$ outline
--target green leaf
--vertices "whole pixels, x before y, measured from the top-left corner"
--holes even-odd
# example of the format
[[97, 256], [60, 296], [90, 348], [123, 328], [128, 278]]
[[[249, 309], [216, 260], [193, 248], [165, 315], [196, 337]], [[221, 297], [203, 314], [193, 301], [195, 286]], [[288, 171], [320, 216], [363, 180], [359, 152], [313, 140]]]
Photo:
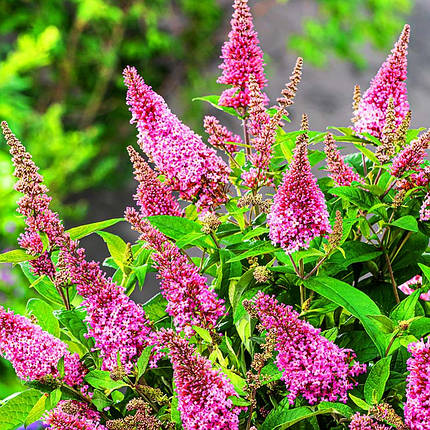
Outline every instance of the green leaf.
[[420, 338], [430, 333], [430, 318], [426, 317], [423, 317], [416, 320], [412, 321], [409, 327], [409, 332], [415, 336], [415, 337]]
[[50, 244], [49, 241], [48, 235], [43, 231], [39, 231], [38, 233], [43, 245], [43, 249], [42, 253], [49, 249]]
[[308, 418], [314, 417], [314, 416], [331, 412], [331, 410], [326, 410], [314, 411], [308, 407], [301, 407], [290, 409], [288, 399], [284, 398], [275, 409], [271, 411], [259, 429], [262, 430], [282, 430], [288, 428], [301, 421]]
[[50, 333], [56, 337], [59, 337], [60, 333], [60, 329], [58, 321], [53, 314], [53, 308], [43, 300], [35, 298], [32, 298], [27, 302], [26, 313], [33, 315], [36, 317], [38, 325], [44, 330]]
[[381, 163], [379, 161], [373, 152], [365, 146], [361, 144], [354, 144], [355, 148], [365, 155], [367, 158], [378, 165]]
[[97, 234], [104, 240], [107, 245], [110, 254], [114, 260], [116, 264], [120, 267], [123, 272], [124, 270], [124, 262], [126, 250], [127, 246], [123, 239], [116, 235], [108, 232], [96, 231]]
[[167, 302], [165, 298], [159, 293], [158, 293], [144, 304], [143, 307], [144, 308], [146, 317], [151, 321], [155, 323], [167, 316], [166, 310]]
[[197, 326], [192, 326], [195, 331], [202, 339], [211, 344], [213, 342], [209, 331], [201, 327]]
[[98, 411], [102, 411], [107, 407], [109, 407], [112, 403], [112, 401], [103, 393], [105, 392], [96, 389], [91, 399], [92, 402], [96, 407]]
[[378, 307], [366, 294], [346, 283], [337, 279], [328, 277], [316, 277], [305, 281], [305, 286], [310, 289], [327, 298], [345, 309], [361, 321], [366, 331], [373, 341], [381, 356], [384, 356], [385, 340], [385, 336], [380, 330], [376, 321], [369, 318], [369, 315], [380, 315], [381, 313]]
[[125, 218], [115, 218], [107, 220], [88, 224], [75, 227], [70, 229], [66, 231], [70, 236], [72, 240], [77, 240], [87, 236], [97, 231], [105, 229], [120, 222], [125, 221]]
[[242, 239], [244, 240], [248, 240], [260, 235], [265, 234], [269, 232], [269, 229], [265, 227], [258, 227], [249, 231], [244, 235]]
[[348, 266], [354, 263], [363, 262], [371, 260], [383, 254], [382, 252], [374, 246], [363, 242], [357, 241], [347, 241], [342, 246], [342, 250], [344, 251], [344, 255], [339, 251], [334, 253], [329, 260], [330, 262], [338, 264], [342, 266]]
[[352, 186], [341, 186], [328, 190], [329, 193], [336, 195], [364, 210], [369, 210], [373, 206], [378, 203], [379, 203], [376, 199], [371, 193], [359, 188]]
[[430, 282], [430, 267], [427, 266], [423, 264], [419, 263], [418, 264], [418, 265], [422, 271], [426, 279]]
[[279, 380], [282, 376], [282, 372], [280, 371], [279, 370], [275, 363], [271, 362], [270, 362], [262, 368], [261, 374], [265, 376], [264, 380], [262, 381], [262, 385], [265, 385], [271, 382]]
[[[197, 233], [201, 234], [201, 225], [198, 223], [182, 217], [163, 215], [157, 215], [155, 216], [146, 217], [151, 224], [171, 239], [178, 240], [182, 239], [192, 233]], [[204, 248], [214, 248], [215, 246], [212, 240], [207, 235], [199, 239], [195, 237], [193, 240], [195, 244]]]
[[366, 381], [364, 388], [364, 395], [365, 399], [368, 404], [378, 404], [381, 400], [383, 396], [385, 389], [386, 383], [389, 377], [390, 373], [390, 368], [391, 360], [392, 356], [388, 356], [380, 359], [371, 369]]
[[229, 396], [229, 398], [234, 406], [241, 406], [246, 407], [250, 405], [250, 403], [249, 401], [237, 396]]
[[45, 406], [46, 410], [49, 410], [55, 408], [61, 399], [62, 395], [62, 393], [61, 388], [57, 388], [49, 393], [49, 395], [46, 401]]
[[253, 275], [253, 269], [250, 269], [242, 275], [238, 282], [234, 281], [230, 283], [229, 294], [229, 299], [232, 306], [233, 312], [235, 312], [238, 305], [241, 297], [246, 288], [250, 286], [254, 278]]
[[349, 393], [349, 396], [354, 403], [359, 407], [364, 410], [369, 410], [371, 406], [368, 404], [363, 400]]
[[84, 380], [93, 387], [99, 389], [106, 390], [112, 390], [120, 388], [126, 385], [123, 381], [113, 381], [110, 377], [110, 372], [108, 371], [97, 370], [93, 370], [84, 376]]
[[35, 289], [38, 293], [46, 299], [54, 303], [63, 305], [63, 302], [59, 294], [51, 280], [45, 276], [39, 277], [36, 276], [31, 272], [30, 267], [28, 262], [19, 263], [22, 271], [31, 284], [30, 287]]
[[409, 296], [405, 299], [398, 305], [394, 309], [391, 313], [390, 317], [397, 322], [407, 320], [413, 318], [415, 315], [415, 311], [416, 305], [418, 301], [420, 293], [420, 290], [416, 290]]
[[334, 410], [339, 414], [347, 418], [350, 418], [354, 413], [354, 411], [348, 406], [342, 403], [337, 402], [333, 402], [323, 401], [318, 405], [318, 409], [321, 410], [328, 410], [326, 409]]
[[175, 423], [177, 427], [178, 426], [181, 426], [182, 423], [180, 413], [178, 409], [178, 397], [177, 395], [175, 383], [173, 381], [172, 385], [173, 393], [174, 394], [171, 403], [171, 421]]
[[237, 394], [241, 396], [245, 396], [247, 394], [244, 390], [246, 386], [246, 381], [240, 376], [236, 373], [227, 368], [221, 367], [222, 371], [228, 378], [233, 385]]
[[393, 322], [391, 319], [384, 315], [369, 315], [370, 318], [376, 320], [382, 332], [387, 333], [391, 333], [394, 331], [395, 327]]
[[0, 263], [13, 263], [13, 264], [25, 262], [31, 260], [38, 258], [38, 256], [34, 256], [26, 253], [25, 251], [20, 249], [15, 249], [17, 250], [13, 250], [3, 253], [0, 254]]
[[402, 228], [402, 229], [415, 232], [418, 232], [418, 224], [416, 218], [410, 215], [408, 215], [397, 219], [388, 225], [390, 225], [396, 227]]
[[249, 257], [267, 254], [277, 250], [278, 249], [274, 246], [273, 246], [271, 242], [267, 241], [260, 241], [260, 243], [259, 243], [255, 246], [250, 245], [250, 249], [239, 255], [227, 261], [230, 262], [239, 261]]
[[40, 392], [34, 389], [30, 389], [25, 391], [16, 393], [3, 400], [0, 407], [0, 428], [3, 430], [14, 430], [24, 422], [26, 418], [40, 398]]
[[221, 110], [229, 114], [238, 118], [242, 118], [241, 117], [234, 108], [231, 107], [221, 106], [218, 104], [220, 96], [216, 95], [207, 95], [209, 96], [204, 96], [193, 98], [192, 101], [204, 101], [210, 104], [217, 109]]
[[35, 422], [40, 418], [41, 418], [45, 411], [45, 406], [48, 395], [44, 393], [35, 404], [27, 416], [24, 422], [24, 424], [26, 427], [31, 424]]
[[144, 374], [147, 368], [153, 347], [155, 346], [151, 345], [145, 348], [142, 352], [137, 362], [137, 367], [138, 373], [137, 380]]
[[75, 339], [76, 339], [90, 350], [94, 346], [94, 342], [92, 338], [88, 338], [85, 336], [88, 332], [87, 327], [84, 321], [86, 314], [85, 309], [81, 308], [76, 308], [71, 310], [58, 310], [54, 311], [55, 317], [60, 321], [62, 325], [68, 329]]

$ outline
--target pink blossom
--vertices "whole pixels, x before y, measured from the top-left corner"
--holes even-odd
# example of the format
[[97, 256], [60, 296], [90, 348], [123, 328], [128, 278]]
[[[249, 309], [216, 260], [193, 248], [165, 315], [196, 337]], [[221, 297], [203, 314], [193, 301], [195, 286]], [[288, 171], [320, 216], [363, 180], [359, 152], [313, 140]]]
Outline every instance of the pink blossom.
[[125, 293], [123, 287], [117, 285], [101, 271], [98, 262], [86, 262], [84, 249], [78, 249], [78, 243], [70, 240], [69, 235], [65, 233], [58, 215], [49, 209], [50, 198], [46, 195], [47, 189], [42, 183], [43, 179], [29, 154], [11, 132], [6, 123], [2, 123], [3, 132], [10, 147], [16, 169], [15, 175], [19, 178], [16, 189], [24, 194], [19, 204], [19, 211], [26, 217], [27, 229], [20, 239], [20, 244], [34, 254], [41, 250], [41, 240], [38, 231], [46, 232], [50, 245], [60, 247], [60, 256], [58, 266], [54, 266], [49, 254], [45, 253], [31, 263], [36, 274], [47, 274], [55, 285], [62, 289], [64, 281], [68, 285], [71, 281], [77, 284], [77, 292], [85, 298], [83, 304], [87, 312], [86, 320], [89, 325], [89, 336], [94, 337], [95, 346], [100, 349], [104, 368], [110, 370], [117, 365], [117, 354], [120, 350], [121, 360], [127, 370], [131, 369], [133, 363], [140, 355], [147, 343], [150, 330], [143, 309], [132, 301]]
[[100, 354], [103, 360], [102, 369], [111, 370], [117, 367], [117, 356], [119, 352], [121, 362], [126, 371], [130, 371], [143, 350], [148, 345], [151, 330], [143, 308], [135, 303], [125, 294], [124, 287], [115, 284], [112, 279], [105, 276], [98, 263], [94, 261], [88, 262], [85, 258], [85, 253], [82, 248], [78, 249], [76, 244], [72, 244], [70, 249], [65, 252], [64, 257], [71, 280], [76, 285], [77, 291], [84, 299], [82, 304], [87, 310], [86, 322], [89, 326], [88, 336], [94, 338], [95, 348], [100, 350]]
[[158, 334], [158, 338], [162, 348], [167, 347], [173, 368], [173, 374], [178, 400], [178, 409], [181, 415], [182, 424], [185, 430], [199, 429], [212, 430], [237, 430], [239, 426], [238, 416], [242, 408], [234, 407], [229, 396], [237, 396], [234, 387], [225, 375], [217, 369], [213, 369], [210, 361], [195, 351], [194, 347], [171, 330], [162, 330]]
[[317, 184], [317, 179], [313, 176], [308, 158], [307, 137], [304, 135], [300, 135], [294, 151], [294, 156], [288, 171], [284, 175], [283, 181], [275, 194], [274, 202], [267, 220], [270, 230], [269, 236], [274, 244], [279, 244], [288, 253], [296, 251], [301, 247], [308, 248], [311, 240], [316, 237], [330, 233], [331, 229], [324, 196]]
[[407, 90], [406, 86], [407, 72], [407, 51], [410, 33], [410, 25], [405, 25], [401, 34], [390, 55], [381, 67], [376, 75], [371, 82], [369, 88], [364, 94], [354, 114], [356, 118], [354, 128], [356, 133], [360, 135], [367, 132], [378, 138], [382, 137], [383, 129], [384, 129], [389, 99], [392, 98], [394, 103], [396, 122], [398, 127], [405, 117], [409, 110], [409, 104], [407, 98]]
[[18, 241], [20, 245], [29, 253], [33, 255], [43, 254], [38, 258], [29, 262], [35, 275], [46, 275], [53, 280], [55, 274], [55, 270], [47, 251], [43, 252], [43, 244], [39, 232], [45, 233], [49, 241], [50, 247], [61, 246], [67, 238], [64, 232], [64, 228], [57, 214], [50, 210], [49, 206], [52, 199], [47, 195], [48, 191], [47, 187], [43, 183], [43, 178], [38, 172], [38, 168], [33, 161], [31, 155], [26, 151], [24, 147], [11, 131], [6, 122], [1, 123], [4, 136], [10, 148], [13, 163], [15, 167], [14, 175], [18, 180], [14, 188], [23, 195], [18, 202], [18, 212], [25, 217], [26, 228], [24, 233], [20, 237]]
[[405, 424], [412, 430], [428, 430], [430, 427], [430, 339], [425, 342], [423, 340], [409, 344], [408, 349], [412, 356], [407, 360], [407, 366], [409, 373], [407, 379], [406, 398], [406, 402], [404, 406]]
[[224, 149], [227, 153], [232, 154], [238, 151], [239, 147], [233, 143], [242, 143], [242, 139], [237, 135], [228, 130], [225, 126], [221, 125], [217, 118], [213, 116], [205, 116], [204, 121], [204, 127], [206, 132], [209, 136], [208, 142], [214, 147]]
[[357, 383], [352, 382], [351, 378], [365, 372], [366, 366], [353, 361], [356, 356], [352, 350], [340, 348], [321, 335], [320, 331], [307, 322], [299, 319], [299, 314], [290, 306], [280, 303], [274, 298], [259, 292], [256, 296], [254, 302], [254, 308], [263, 327], [267, 330], [275, 330], [277, 342], [275, 349], [279, 352], [275, 362], [279, 370], [283, 372], [283, 379], [289, 392], [287, 396], [291, 405], [300, 393], [311, 405], [321, 401], [340, 401], [346, 403], [348, 390], [352, 389]]
[[80, 402], [73, 400], [68, 400], [64, 401], [60, 401], [56, 407], [45, 414], [44, 423], [48, 425], [50, 429], [55, 430], [107, 430], [105, 426], [100, 423], [100, 415], [97, 411], [91, 410], [86, 403]]
[[399, 178], [408, 171], [420, 171], [421, 169], [420, 165], [423, 163], [426, 153], [426, 149], [428, 149], [430, 142], [430, 131], [423, 134], [417, 139], [413, 141], [402, 150], [394, 159], [391, 168], [391, 174], [396, 177]]
[[187, 336], [191, 336], [194, 332], [191, 326], [196, 325], [210, 330], [215, 327], [219, 318], [225, 314], [224, 300], [218, 298], [216, 293], [208, 287], [206, 278], [200, 275], [198, 268], [189, 262], [176, 246], [169, 242], [166, 237], [149, 224], [146, 220], [140, 219], [137, 213], [133, 209], [128, 208], [125, 215], [126, 219], [130, 221], [141, 234], [140, 239], [146, 241], [150, 247], [156, 251], [151, 257], [158, 270], [157, 276], [161, 281], [162, 294], [168, 302], [166, 310], [173, 319], [175, 327], [178, 331], [184, 330]]
[[231, 21], [231, 30], [228, 36], [229, 40], [224, 43], [221, 56], [223, 63], [219, 66], [223, 71], [217, 82], [219, 83], [233, 86], [222, 93], [219, 102], [220, 105], [245, 108], [249, 105], [249, 91], [248, 84], [250, 76], [253, 74], [261, 90], [267, 85], [267, 81], [264, 71], [263, 53], [259, 45], [258, 35], [254, 28], [252, 17], [248, 4], [248, 0], [235, 0], [233, 5], [234, 11]]
[[72, 386], [82, 384], [84, 375], [86, 371], [80, 362], [78, 354], [72, 354], [68, 351], [68, 347], [64, 342], [45, 331], [39, 326], [32, 323], [29, 319], [25, 317], [6, 310], [0, 306], [0, 354], [12, 363], [18, 377], [24, 380], [40, 380], [47, 376], [58, 377], [59, 375], [57, 368], [59, 360], [64, 356], [64, 382]]
[[226, 186], [228, 182], [229, 168], [213, 149], [206, 146], [201, 138], [180, 121], [170, 110], [162, 97], [152, 90], [150, 86], [146, 85], [134, 67], [129, 67], [124, 70], [124, 81], [128, 88], [127, 97], [127, 102], [132, 113], [131, 123], [135, 123], [139, 132], [139, 145], [156, 167], [158, 171], [166, 177], [166, 183], [180, 193], [180, 197], [186, 200], [195, 201], [198, 209], [204, 209], [222, 204], [226, 201]]
[[155, 215], [161, 215], [182, 216], [182, 211], [178, 203], [172, 194], [170, 187], [159, 180], [156, 174], [139, 154], [130, 146], [127, 149], [134, 168], [134, 172], [135, 178], [138, 183], [137, 191], [134, 198], [140, 208], [140, 211], [143, 217]]
[[358, 412], [352, 416], [351, 422], [349, 426], [349, 430], [391, 430], [392, 427], [387, 426], [376, 421], [371, 417], [366, 415], [362, 415]]
[[427, 193], [423, 201], [420, 211], [420, 221], [429, 221], [430, 219], [430, 192], [428, 193]]
[[336, 185], [343, 186], [349, 186], [353, 181], [362, 182], [360, 177], [350, 166], [346, 164], [337, 147], [333, 136], [330, 132], [326, 136], [324, 141], [325, 145], [325, 151], [327, 163], [327, 168], [329, 175], [334, 181]]
[[[398, 287], [403, 293], [407, 295], [411, 295], [416, 289], [421, 287], [422, 285], [422, 276], [420, 275], [415, 275], [415, 276], [399, 286]], [[420, 296], [421, 299], [426, 301], [430, 301], [430, 291], [423, 293]]]

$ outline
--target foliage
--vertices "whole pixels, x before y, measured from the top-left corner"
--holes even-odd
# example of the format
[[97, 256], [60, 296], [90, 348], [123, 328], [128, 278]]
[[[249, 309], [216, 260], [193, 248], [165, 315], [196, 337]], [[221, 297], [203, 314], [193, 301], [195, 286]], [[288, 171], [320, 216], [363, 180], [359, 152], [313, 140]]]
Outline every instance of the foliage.
[[350, 62], [360, 68], [366, 67], [367, 63], [362, 51], [363, 45], [368, 42], [376, 49], [386, 49], [403, 24], [406, 15], [409, 14], [414, 4], [414, 0], [378, 0], [374, 1], [362, 0], [315, 0], [319, 12], [316, 17], [305, 17], [303, 21], [303, 34], [295, 34], [288, 39], [288, 48], [303, 55], [305, 61], [317, 66], [326, 66], [330, 54]]

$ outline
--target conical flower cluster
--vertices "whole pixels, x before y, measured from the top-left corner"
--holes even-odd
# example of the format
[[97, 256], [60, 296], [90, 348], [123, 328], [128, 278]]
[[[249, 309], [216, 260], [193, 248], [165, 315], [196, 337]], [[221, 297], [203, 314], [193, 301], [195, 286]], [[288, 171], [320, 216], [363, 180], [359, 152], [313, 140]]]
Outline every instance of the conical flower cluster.
[[363, 95], [354, 114], [354, 128], [357, 134], [361, 135], [366, 132], [378, 138], [382, 137], [386, 119], [389, 100], [392, 98], [395, 110], [396, 123], [399, 127], [409, 110], [409, 104], [407, 98], [407, 90], [406, 86], [407, 72], [407, 50], [409, 41], [410, 31], [410, 26], [406, 24], [401, 34], [390, 55], [381, 67], [376, 75], [371, 82], [369, 88]]
[[425, 341], [421, 341], [409, 344], [408, 349], [411, 355], [407, 362], [407, 366], [409, 373], [407, 379], [406, 398], [406, 402], [404, 406], [405, 422], [408, 427], [412, 430], [425, 430], [430, 428], [430, 340]]
[[361, 182], [360, 176], [348, 165], [345, 162], [342, 156], [337, 148], [333, 135], [329, 133], [325, 136], [324, 142], [325, 146], [324, 149], [326, 156], [327, 168], [329, 175], [334, 181], [338, 186], [349, 186], [354, 181]]
[[299, 319], [299, 314], [289, 306], [280, 303], [274, 298], [259, 292], [253, 302], [253, 311], [265, 329], [275, 331], [277, 342], [275, 348], [278, 352], [276, 360], [277, 367], [283, 374], [282, 378], [289, 392], [287, 396], [291, 404], [300, 394], [311, 404], [323, 401], [339, 401], [347, 403], [347, 391], [355, 386], [351, 378], [365, 372], [366, 366], [353, 361], [355, 356], [352, 350], [342, 349], [326, 338], [320, 335], [320, 331], [307, 322]]
[[404, 148], [393, 160], [391, 168], [391, 174], [396, 177], [399, 178], [408, 171], [414, 171], [418, 172], [422, 171], [421, 166], [423, 162], [428, 148], [430, 144], [430, 130], [421, 135]]
[[178, 399], [178, 408], [181, 414], [182, 424], [185, 430], [203, 429], [208, 430], [237, 430], [239, 426], [238, 416], [242, 408], [233, 406], [230, 396], [237, 396], [233, 386], [226, 376], [218, 370], [212, 368], [212, 364], [208, 359], [197, 353], [194, 348], [187, 340], [180, 337], [171, 330], [161, 330], [157, 335], [162, 348], [168, 347], [173, 369], [173, 373]]
[[78, 354], [71, 354], [68, 350], [67, 346], [64, 342], [45, 331], [39, 326], [33, 323], [25, 317], [6, 310], [0, 306], [0, 355], [4, 357], [11, 362], [18, 377], [24, 380], [40, 380], [48, 376], [56, 378], [60, 375], [57, 369], [59, 361], [63, 356], [64, 360], [64, 382], [70, 386], [81, 385], [86, 372], [80, 361]]
[[213, 149], [206, 146], [201, 138], [179, 120], [170, 110], [162, 97], [152, 90], [138, 74], [135, 68], [129, 67], [124, 70], [124, 81], [128, 88], [127, 100], [132, 116], [131, 123], [135, 123], [139, 132], [139, 145], [156, 167], [158, 171], [166, 177], [167, 184], [171, 186], [173, 190], [178, 191], [184, 200], [195, 201], [198, 208], [203, 209], [220, 205], [226, 200], [225, 188], [228, 183], [229, 170], [226, 164], [216, 153]]
[[[141, 352], [147, 345], [147, 336], [150, 331], [143, 309], [133, 302], [125, 293], [123, 287], [117, 285], [104, 275], [97, 262], [86, 262], [84, 250], [66, 234], [58, 215], [49, 209], [50, 198], [46, 195], [47, 189], [43, 184], [43, 180], [29, 154], [11, 132], [6, 123], [2, 123], [3, 132], [10, 147], [16, 169], [16, 175], [19, 179], [16, 189], [24, 194], [19, 203], [19, 210], [25, 216], [28, 227], [21, 239], [20, 244], [31, 251], [30, 245], [35, 242], [39, 248], [41, 244], [36, 241], [36, 236], [41, 243], [39, 231], [46, 233], [52, 246], [57, 246], [60, 250], [60, 258], [55, 266], [47, 252], [37, 259], [32, 261], [35, 273], [48, 275], [61, 294], [64, 285], [77, 284], [77, 291], [84, 299], [83, 305], [87, 312], [86, 320], [89, 325], [89, 335], [94, 337], [96, 347], [100, 349], [101, 355], [104, 359], [103, 367], [110, 370], [117, 365], [117, 353], [121, 350], [121, 361], [128, 371], [131, 368], [134, 360], [138, 358]], [[37, 261], [43, 258], [42, 263]]]
[[[267, 221], [270, 229], [269, 237], [274, 244], [278, 244], [288, 253], [296, 251], [300, 248], [308, 248], [311, 240], [319, 236], [326, 235], [331, 232], [330, 224], [324, 196], [317, 184], [317, 179], [313, 176], [308, 158], [307, 137], [306, 133], [300, 135], [297, 141], [293, 159], [288, 171], [284, 175], [283, 181], [278, 189]], [[308, 120], [304, 117], [304, 124]]]
[[215, 327], [219, 318], [225, 314], [224, 300], [218, 298], [216, 293], [208, 287], [206, 278], [200, 275], [198, 268], [189, 262], [185, 255], [163, 235], [146, 221], [142, 219], [134, 209], [128, 208], [125, 215], [126, 219], [141, 233], [140, 239], [145, 241], [148, 245], [156, 251], [151, 257], [158, 270], [158, 277], [161, 281], [162, 294], [168, 302], [166, 310], [173, 319], [175, 327], [178, 331], [184, 331], [187, 336], [194, 335], [193, 324], [210, 330]]
[[62, 246], [67, 237], [64, 233], [64, 228], [57, 214], [50, 210], [49, 206], [52, 199], [47, 195], [48, 191], [47, 187], [43, 183], [43, 178], [38, 172], [38, 168], [33, 161], [30, 155], [11, 131], [6, 122], [1, 123], [4, 136], [9, 147], [15, 169], [14, 176], [19, 179], [14, 188], [23, 195], [18, 202], [18, 212], [25, 217], [26, 228], [24, 233], [20, 237], [18, 241], [21, 247], [25, 249], [29, 253], [35, 255], [42, 254], [36, 259], [29, 262], [35, 275], [45, 275], [52, 279], [55, 275], [55, 269], [50, 259], [47, 251], [43, 251], [43, 244], [40, 233], [45, 234], [49, 241], [50, 246]]
[[140, 213], [144, 217], [155, 215], [161, 215], [182, 216], [182, 211], [178, 203], [172, 194], [170, 187], [161, 182], [157, 177], [157, 175], [139, 154], [129, 145], [127, 149], [134, 168], [134, 174], [135, 178], [138, 183], [137, 191], [134, 198], [140, 209]]
[[213, 146], [225, 150], [228, 154], [233, 154], [239, 150], [239, 147], [233, 143], [242, 143], [242, 139], [237, 135], [228, 130], [225, 126], [221, 125], [217, 118], [213, 116], [205, 116], [204, 121], [204, 127], [206, 132], [209, 136], [208, 142]]
[[80, 402], [73, 400], [65, 400], [58, 402], [58, 405], [47, 413], [44, 419], [44, 423], [48, 425], [50, 429], [55, 430], [107, 430], [105, 426], [100, 423], [100, 415], [97, 411], [91, 410], [86, 403]]
[[253, 20], [247, 0], [235, 0], [233, 5], [234, 11], [231, 21], [231, 30], [228, 36], [229, 40], [224, 43], [221, 58], [224, 60], [220, 67], [223, 71], [217, 82], [221, 84], [231, 85], [233, 87], [224, 91], [220, 97], [219, 104], [236, 108], [246, 108], [250, 103], [248, 82], [251, 75], [254, 75], [256, 81], [260, 89], [264, 88], [268, 84], [264, 71], [263, 53], [259, 45], [258, 33], [254, 30]]
[[127, 372], [131, 370], [144, 348], [148, 346], [151, 330], [143, 308], [130, 299], [125, 293], [124, 287], [117, 285], [103, 273], [98, 263], [94, 261], [88, 262], [85, 257], [85, 251], [81, 248], [74, 248], [72, 243], [71, 249], [64, 252], [64, 258], [71, 281], [76, 284], [77, 292], [84, 298], [83, 305], [87, 312], [86, 321], [89, 327], [88, 336], [93, 337], [95, 342], [95, 348], [100, 349], [100, 355], [103, 360], [102, 369], [111, 370], [117, 367], [118, 353], [122, 364]]

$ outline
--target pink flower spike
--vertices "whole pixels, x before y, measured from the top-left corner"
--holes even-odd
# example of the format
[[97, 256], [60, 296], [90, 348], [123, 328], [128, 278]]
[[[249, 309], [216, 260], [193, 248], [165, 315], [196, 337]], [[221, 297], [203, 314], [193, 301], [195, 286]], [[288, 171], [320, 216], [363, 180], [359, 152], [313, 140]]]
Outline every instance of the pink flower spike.
[[[252, 17], [248, 3], [248, 0], [235, 0], [233, 5], [234, 11], [231, 21], [231, 30], [228, 36], [229, 40], [224, 43], [221, 56], [223, 63], [219, 66], [223, 71], [217, 82], [221, 84], [231, 85], [233, 87], [224, 91], [220, 97], [219, 104], [236, 108], [246, 108], [249, 104], [249, 91], [248, 84], [250, 76], [253, 74], [261, 90], [267, 85], [267, 81], [264, 71], [263, 53], [259, 45], [258, 35], [254, 28]], [[265, 99], [267, 104], [267, 95]]]
[[429, 148], [430, 142], [430, 130], [429, 130], [421, 135], [420, 135], [418, 139], [414, 140], [401, 151], [393, 160], [391, 168], [391, 174], [396, 177], [399, 178], [408, 171], [420, 171], [426, 154], [426, 150]]
[[183, 216], [182, 211], [178, 203], [172, 194], [170, 187], [159, 181], [156, 174], [139, 154], [130, 145], [127, 149], [134, 168], [134, 175], [139, 184], [134, 198], [139, 207], [143, 217], [155, 215], [160, 215]]
[[407, 361], [407, 368], [410, 373], [407, 377], [406, 398], [406, 402], [404, 406], [405, 424], [412, 430], [428, 430], [430, 427], [430, 339], [425, 342], [422, 340], [408, 345], [408, 350], [412, 355]]
[[162, 97], [152, 90], [138, 74], [135, 68], [127, 67], [124, 71], [124, 82], [128, 88], [127, 95], [127, 103], [130, 107], [132, 115], [131, 123], [135, 123], [139, 132], [139, 144], [148, 157], [150, 161], [154, 163], [157, 170], [166, 177], [166, 182], [174, 191], [178, 191], [182, 199], [196, 202], [196, 206], [201, 210], [218, 206], [226, 201], [226, 187], [228, 183], [229, 168], [213, 149], [206, 146], [200, 137], [178, 119], [170, 110]]
[[242, 139], [237, 135], [229, 131], [226, 127], [221, 125], [217, 118], [213, 116], [205, 116], [204, 121], [204, 127], [206, 132], [209, 136], [208, 142], [214, 147], [224, 149], [228, 154], [233, 154], [239, 150], [239, 146], [233, 144], [235, 143], [242, 143]]
[[323, 401], [340, 401], [346, 403], [348, 391], [358, 384], [352, 378], [366, 371], [366, 366], [353, 361], [356, 356], [352, 350], [341, 348], [326, 338], [320, 335], [320, 331], [307, 322], [300, 319], [298, 313], [289, 306], [280, 303], [273, 297], [264, 294], [260, 291], [256, 296], [253, 302], [253, 308], [263, 327], [267, 330], [275, 330], [277, 343], [275, 348], [278, 352], [276, 363], [277, 367], [283, 374], [282, 378], [289, 392], [287, 396], [291, 404], [300, 394], [311, 404]]
[[206, 278], [200, 275], [199, 270], [195, 265], [190, 263], [175, 245], [170, 242], [146, 220], [138, 220], [133, 209], [128, 209], [125, 216], [135, 227], [142, 234], [140, 239], [146, 241], [149, 247], [153, 248], [156, 252], [151, 257], [158, 270], [158, 277], [161, 281], [162, 293], [168, 303], [166, 309], [167, 313], [172, 316], [176, 331], [184, 331], [187, 336], [192, 336], [194, 332], [192, 326], [196, 325], [210, 330], [214, 329], [219, 318], [225, 314], [224, 300], [218, 298], [217, 293], [208, 287]]
[[87, 310], [86, 321], [89, 327], [88, 336], [94, 338], [96, 348], [100, 350], [100, 354], [103, 360], [102, 370], [112, 370], [117, 367], [117, 357], [119, 352], [121, 362], [127, 373], [131, 370], [143, 350], [150, 343], [151, 329], [142, 307], [138, 305], [126, 295], [123, 287], [114, 283], [111, 278], [106, 277], [97, 262], [87, 262], [83, 248], [77, 249], [72, 248], [64, 252], [64, 258], [71, 281], [76, 284], [78, 294], [85, 298], [82, 304]]
[[40, 380], [48, 376], [55, 378], [59, 376], [57, 368], [59, 360], [64, 356], [64, 369], [65, 371], [64, 382], [71, 386], [78, 386], [82, 384], [86, 369], [81, 365], [79, 355], [68, 352], [68, 347], [64, 342], [45, 331], [39, 326], [32, 323], [29, 319], [25, 317], [6, 310], [0, 306], [0, 355], [4, 357], [11, 362], [18, 377], [23, 380]]
[[337, 147], [333, 136], [330, 132], [326, 136], [324, 141], [325, 145], [325, 151], [327, 163], [327, 168], [329, 175], [334, 181], [338, 186], [349, 186], [353, 181], [362, 182], [360, 177], [350, 166], [346, 164]]
[[369, 89], [365, 92], [354, 113], [354, 128], [357, 134], [362, 135], [365, 131], [376, 137], [381, 138], [384, 129], [388, 104], [391, 97], [393, 99], [397, 126], [399, 126], [409, 111], [409, 104], [407, 98], [407, 89], [406, 85], [407, 73], [407, 51], [410, 33], [410, 25], [405, 25], [401, 34], [391, 53], [371, 82]]
[[267, 218], [270, 231], [269, 236], [274, 244], [279, 244], [287, 253], [291, 253], [301, 248], [308, 248], [310, 241], [316, 237], [329, 234], [331, 230], [328, 213], [324, 196], [317, 184], [317, 179], [313, 176], [308, 158], [307, 138], [306, 134], [301, 134], [298, 138], [294, 152], [294, 156], [288, 171], [284, 175], [283, 181], [275, 195], [271, 211]]
[[178, 401], [178, 406], [181, 416], [182, 424], [185, 430], [201, 429], [210, 430], [238, 430], [239, 426], [238, 416], [241, 411], [241, 407], [235, 407], [229, 397], [238, 395], [233, 386], [226, 376], [220, 370], [212, 368], [210, 361], [195, 351], [194, 347], [171, 330], [161, 329], [157, 334], [159, 341], [160, 348], [169, 348], [169, 354], [173, 369], [173, 377], [175, 382]]

